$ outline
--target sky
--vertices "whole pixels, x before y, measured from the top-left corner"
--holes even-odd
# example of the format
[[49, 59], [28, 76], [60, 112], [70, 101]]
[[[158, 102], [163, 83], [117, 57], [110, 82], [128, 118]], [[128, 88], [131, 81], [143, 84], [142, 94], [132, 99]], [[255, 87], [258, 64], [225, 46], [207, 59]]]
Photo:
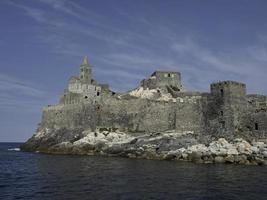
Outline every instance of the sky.
[[148, 77], [154, 70], [169, 70], [181, 72], [183, 84], [187, 90], [193, 91], [197, 90], [205, 92], [209, 91], [209, 83], [225, 80], [233, 80], [242, 82], [247, 84], [247, 92], [267, 95], [267, 1], [262, 0], [134, 0], [6, 0], [0, 0], [0, 142], [24, 142], [32, 135], [41, 119], [42, 108], [49, 104], [56, 104], [67, 85], [69, 77], [79, 73], [79, 66], [84, 56], [88, 56], [90, 64], [93, 65], [93, 78], [102, 83], [108, 83], [113, 91], [124, 92], [135, 88], [143, 78]]

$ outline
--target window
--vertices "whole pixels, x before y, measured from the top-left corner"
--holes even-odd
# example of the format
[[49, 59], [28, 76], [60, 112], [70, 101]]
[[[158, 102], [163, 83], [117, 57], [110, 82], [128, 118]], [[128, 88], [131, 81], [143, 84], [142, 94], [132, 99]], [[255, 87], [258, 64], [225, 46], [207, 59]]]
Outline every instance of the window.
[[168, 77], [171, 77], [171, 74], [169, 72]]
[[259, 130], [259, 127], [258, 123], [255, 123], [255, 130]]
[[83, 97], [86, 99], [89, 97], [87, 96]]
[[224, 95], [224, 90], [222, 88], [220, 91], [221, 97], [225, 96]]
[[224, 114], [224, 112], [222, 111], [220, 111], [220, 115], [223, 116]]
[[101, 95], [100, 94], [99, 90], [97, 93], [97, 96]]

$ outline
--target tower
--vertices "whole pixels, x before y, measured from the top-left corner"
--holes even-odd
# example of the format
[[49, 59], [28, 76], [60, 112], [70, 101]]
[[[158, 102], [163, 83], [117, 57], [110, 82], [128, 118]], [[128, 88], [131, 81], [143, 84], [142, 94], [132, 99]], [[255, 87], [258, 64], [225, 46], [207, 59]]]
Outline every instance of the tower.
[[212, 102], [209, 108], [211, 112], [208, 117], [213, 120], [214, 124], [214, 130], [221, 130], [218, 132], [232, 136], [240, 130], [241, 124], [241, 119], [246, 109], [246, 86], [245, 84], [233, 81], [225, 81], [211, 84], [211, 94]]
[[81, 65], [80, 66], [80, 80], [84, 83], [90, 84], [91, 83], [91, 79], [92, 67], [88, 62], [88, 60], [87, 56], [85, 56]]

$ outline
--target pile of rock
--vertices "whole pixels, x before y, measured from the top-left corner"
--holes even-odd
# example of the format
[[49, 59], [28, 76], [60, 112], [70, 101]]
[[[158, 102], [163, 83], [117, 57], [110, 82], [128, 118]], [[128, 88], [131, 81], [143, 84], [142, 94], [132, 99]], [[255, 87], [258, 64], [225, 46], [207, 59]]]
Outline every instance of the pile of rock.
[[181, 148], [175, 151], [171, 151], [166, 154], [165, 159], [170, 159], [170, 158], [174, 159], [181, 160], [193, 161], [199, 163], [236, 163], [240, 164], [263, 165], [267, 165], [267, 144], [263, 142], [255, 142], [251, 144], [244, 140], [239, 138], [230, 143], [223, 138], [221, 138], [216, 141], [211, 142], [208, 146], [201, 144], [194, 145], [187, 148]]

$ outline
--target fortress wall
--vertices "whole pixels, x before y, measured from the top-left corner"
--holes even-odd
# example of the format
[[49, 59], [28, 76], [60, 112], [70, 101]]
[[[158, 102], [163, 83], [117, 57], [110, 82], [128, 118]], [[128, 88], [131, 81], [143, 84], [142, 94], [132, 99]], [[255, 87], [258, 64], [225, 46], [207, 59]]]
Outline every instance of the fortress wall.
[[134, 131], [139, 132], [153, 132], [171, 130], [175, 129], [180, 132], [199, 132], [203, 130], [204, 124], [202, 101], [193, 99], [188, 100], [181, 102], [174, 102], [154, 101], [145, 99], [141, 99], [121, 100], [114, 99], [113, 101], [109, 101], [103, 106], [101, 113], [102, 125], [116, 126], [122, 128], [122, 130]]
[[176, 104], [176, 108], [175, 119], [176, 117], [175, 124], [175, 129], [180, 132], [189, 132], [198, 133], [203, 132], [205, 125], [203, 114], [204, 109], [203, 108], [203, 104], [202, 100], [196, 100], [198, 101], [194, 101], [185, 103], [180, 103]]
[[180, 102], [176, 102], [156, 101], [145, 99], [121, 99], [110, 97], [108, 98], [103, 98], [101, 101], [94, 103], [70, 104], [66, 105], [51, 106], [44, 109], [41, 127], [56, 129], [61, 128], [74, 129], [72, 128], [90, 129], [94, 130], [98, 127], [109, 128], [116, 128], [122, 131], [129, 132], [157, 132], [175, 129], [180, 132], [200, 132], [203, 126], [202, 108], [201, 107], [200, 101]]
[[253, 107], [256, 109], [266, 109], [267, 107], [267, 97], [263, 95], [247, 95], [246, 99], [247, 97], [248, 106]]
[[174, 126], [175, 122], [174, 118], [175, 116], [174, 103], [170, 103], [161, 101], [153, 101], [145, 99], [135, 99], [137, 98], [127, 100], [123, 99], [119, 100], [110, 98], [105, 102], [101, 108], [101, 117], [100, 126], [106, 126], [115, 127], [121, 129], [122, 131], [139, 132], [148, 132], [163, 131], [176, 128]]
[[[64, 105], [52, 106], [44, 109], [43, 112], [41, 126], [43, 128], [53, 128], [51, 129], [66, 128], [70, 129], [77, 128], [95, 128], [96, 119], [95, 114], [95, 107], [90, 104], [67, 104], [69, 105]], [[89, 121], [91, 123], [86, 123]]]

